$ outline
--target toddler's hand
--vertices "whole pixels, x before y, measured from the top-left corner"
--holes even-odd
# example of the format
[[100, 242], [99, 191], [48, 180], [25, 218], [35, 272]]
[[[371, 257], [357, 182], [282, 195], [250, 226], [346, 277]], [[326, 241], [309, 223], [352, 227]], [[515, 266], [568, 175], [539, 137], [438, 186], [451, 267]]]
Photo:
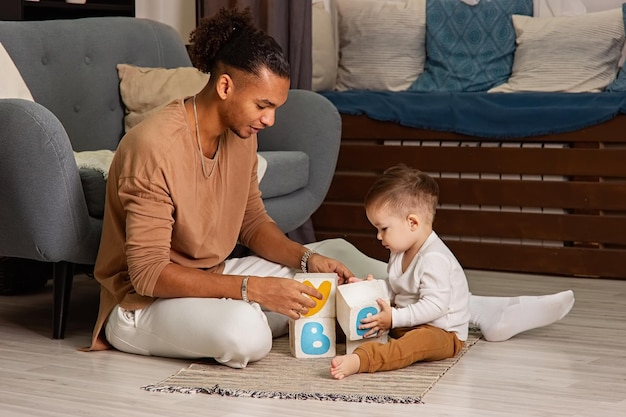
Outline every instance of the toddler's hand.
[[361, 324], [358, 329], [369, 329], [363, 336], [365, 338], [379, 335], [383, 332], [392, 328], [392, 307], [382, 299], [376, 299], [380, 309], [379, 313], [368, 317], [361, 320]]
[[373, 275], [371, 274], [369, 274], [363, 279], [355, 277], [350, 277], [347, 282], [348, 283], [354, 283], [364, 281], [369, 281], [374, 279]]

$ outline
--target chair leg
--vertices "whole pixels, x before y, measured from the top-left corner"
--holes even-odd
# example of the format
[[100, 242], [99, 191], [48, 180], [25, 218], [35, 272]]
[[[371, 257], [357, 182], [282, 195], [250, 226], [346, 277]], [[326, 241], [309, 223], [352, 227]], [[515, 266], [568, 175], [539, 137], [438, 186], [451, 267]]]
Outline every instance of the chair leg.
[[53, 275], [54, 285], [53, 283], [54, 295], [53, 328], [53, 339], [63, 339], [64, 337], [67, 316], [73, 281], [74, 269], [74, 264], [63, 261], [54, 263]]

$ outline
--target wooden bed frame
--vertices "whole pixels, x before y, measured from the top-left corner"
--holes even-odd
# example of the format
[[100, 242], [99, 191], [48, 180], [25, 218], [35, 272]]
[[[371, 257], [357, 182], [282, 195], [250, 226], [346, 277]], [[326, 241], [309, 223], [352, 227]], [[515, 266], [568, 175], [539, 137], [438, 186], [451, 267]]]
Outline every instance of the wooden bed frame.
[[386, 261], [389, 254], [376, 239], [375, 231], [366, 218], [362, 203], [365, 193], [377, 175], [390, 166], [401, 163], [416, 167], [435, 176], [440, 187], [440, 204], [435, 221], [435, 230], [443, 238], [465, 268], [585, 277], [626, 279], [626, 115], [620, 115], [607, 122], [573, 132], [511, 140], [494, 140], [451, 133], [407, 128], [391, 122], [379, 122], [364, 116], [342, 115], [343, 133], [337, 168], [327, 197], [312, 218], [317, 240], [342, 237], [370, 256]]

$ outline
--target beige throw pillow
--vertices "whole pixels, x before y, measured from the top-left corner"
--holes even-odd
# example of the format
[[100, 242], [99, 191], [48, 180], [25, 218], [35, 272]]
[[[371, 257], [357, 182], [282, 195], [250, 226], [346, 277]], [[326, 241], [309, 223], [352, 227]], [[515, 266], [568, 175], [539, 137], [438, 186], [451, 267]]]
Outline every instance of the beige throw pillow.
[[337, 90], [342, 91], [353, 89], [396, 91], [406, 90], [424, 70], [424, 65], [426, 53], [425, 48], [426, 0], [337, 0], [339, 39], [339, 60], [337, 84]]
[[514, 15], [512, 17], [517, 39], [517, 43], [511, 75], [505, 84], [493, 88], [488, 92], [511, 92], [526, 91], [549, 92], [597, 92], [602, 90], [615, 79], [618, 69], [618, 64], [625, 39], [625, 32], [621, 8], [607, 11], [567, 17], [550, 17], [542, 18]]
[[120, 93], [126, 109], [125, 124], [125, 131], [129, 130], [150, 115], [176, 99], [195, 95], [205, 86], [209, 79], [209, 75], [201, 72], [193, 67], [182, 67], [173, 69], [140, 67], [127, 64], [118, 64], [117, 68], [120, 81]]

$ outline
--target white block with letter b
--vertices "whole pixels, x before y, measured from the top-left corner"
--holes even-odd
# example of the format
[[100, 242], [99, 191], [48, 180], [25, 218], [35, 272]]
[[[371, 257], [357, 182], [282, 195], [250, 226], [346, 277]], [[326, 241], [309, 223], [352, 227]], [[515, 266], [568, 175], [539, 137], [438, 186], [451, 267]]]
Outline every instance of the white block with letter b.
[[336, 308], [337, 320], [346, 336], [346, 340], [356, 340], [363, 339], [363, 335], [369, 330], [358, 328], [362, 319], [378, 313], [380, 309], [376, 300], [380, 298], [389, 303], [389, 300], [386, 287], [386, 283], [382, 280], [374, 279], [349, 284], [345, 284], [337, 287]]
[[293, 278], [318, 290], [323, 296], [322, 300], [312, 297], [311, 298], [317, 305], [309, 309], [308, 313], [297, 320], [289, 319], [289, 335], [290, 349], [293, 356], [297, 358], [317, 358], [334, 357], [336, 353], [336, 337], [335, 328], [336, 318], [335, 302], [337, 283], [337, 275], [333, 273], [298, 273]]
[[335, 318], [313, 317], [315, 318], [301, 318], [297, 320], [289, 319], [289, 340], [290, 350], [293, 356], [297, 358], [319, 358], [334, 357], [336, 354], [336, 345]]

